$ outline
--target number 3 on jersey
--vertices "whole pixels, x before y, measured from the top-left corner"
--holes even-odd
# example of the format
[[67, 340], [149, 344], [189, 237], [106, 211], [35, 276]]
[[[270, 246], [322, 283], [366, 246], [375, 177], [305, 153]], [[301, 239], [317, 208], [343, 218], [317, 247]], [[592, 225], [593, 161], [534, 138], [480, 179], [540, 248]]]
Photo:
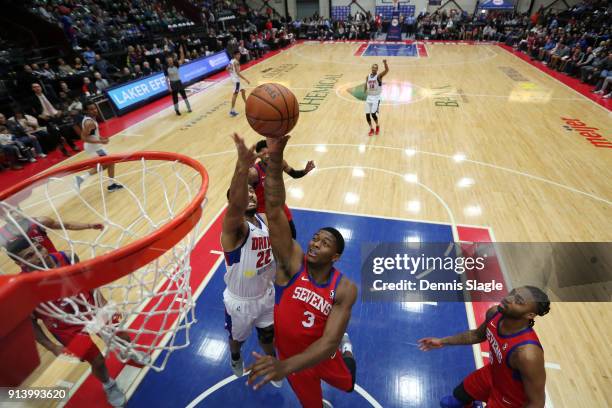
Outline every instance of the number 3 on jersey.
[[271, 254], [271, 249], [268, 249], [264, 251], [259, 251], [257, 254], [258, 259], [257, 261], [256, 268], [260, 268], [270, 263], [271, 259], [270, 260]]
[[304, 311], [304, 315], [306, 316], [306, 319], [302, 321], [302, 324], [305, 328], [309, 328], [313, 326], [314, 324], [315, 318], [315, 316], [312, 312], [308, 311]]

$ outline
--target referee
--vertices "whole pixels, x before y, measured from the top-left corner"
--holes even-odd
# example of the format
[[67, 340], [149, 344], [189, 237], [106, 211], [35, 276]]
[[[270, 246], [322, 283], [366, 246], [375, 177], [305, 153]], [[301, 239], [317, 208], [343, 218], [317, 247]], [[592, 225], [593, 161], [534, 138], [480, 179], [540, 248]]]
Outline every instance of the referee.
[[184, 87], [180, 79], [179, 72], [179, 67], [184, 63], [185, 55], [182, 44], [179, 48], [180, 57], [178, 62], [175, 62], [171, 56], [166, 58], [167, 65], [164, 71], [167, 80], [172, 94], [172, 97], [176, 114], [180, 116], [178, 95], [180, 94], [186, 105], [188, 112], [192, 112]]

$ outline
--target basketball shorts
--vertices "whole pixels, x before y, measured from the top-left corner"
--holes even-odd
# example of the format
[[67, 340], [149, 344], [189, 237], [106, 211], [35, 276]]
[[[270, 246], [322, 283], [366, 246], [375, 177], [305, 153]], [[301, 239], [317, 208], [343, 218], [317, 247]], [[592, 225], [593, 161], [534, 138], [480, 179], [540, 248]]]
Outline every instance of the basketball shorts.
[[380, 97], [367, 96], [366, 101], [365, 114], [371, 114], [378, 113], [379, 109], [380, 101]]
[[96, 357], [101, 354], [101, 352], [88, 333], [83, 331], [83, 326], [74, 326], [76, 327], [61, 330], [59, 329], [50, 330], [51, 334], [63, 345], [67, 354], [78, 358], [82, 361], [93, 362]]
[[225, 328], [228, 332], [231, 339], [236, 341], [243, 342], [248, 338], [254, 327], [259, 328], [265, 328], [273, 325], [274, 319], [274, 288], [271, 286], [261, 298], [250, 300], [246, 300], [235, 297], [226, 288], [223, 295], [225, 308]]
[[[354, 385], [353, 378], [342, 357], [341, 351], [339, 349], [331, 358], [324, 361], [313, 367], [288, 375], [287, 379], [301, 404], [305, 408], [321, 408], [323, 398], [321, 380], [336, 388], [346, 392], [352, 392]], [[279, 351], [280, 360], [284, 359]]]
[[107, 156], [108, 152], [99, 144], [93, 144], [88, 143], [84, 144], [84, 149], [87, 154], [94, 157], [100, 157]]
[[504, 393], [504, 389], [493, 388], [491, 364], [488, 364], [483, 367], [471, 373], [464, 379], [463, 384], [465, 391], [476, 401], [487, 402], [487, 408], [518, 408], [523, 407], [526, 401], [522, 401], [515, 396], [508, 393]]

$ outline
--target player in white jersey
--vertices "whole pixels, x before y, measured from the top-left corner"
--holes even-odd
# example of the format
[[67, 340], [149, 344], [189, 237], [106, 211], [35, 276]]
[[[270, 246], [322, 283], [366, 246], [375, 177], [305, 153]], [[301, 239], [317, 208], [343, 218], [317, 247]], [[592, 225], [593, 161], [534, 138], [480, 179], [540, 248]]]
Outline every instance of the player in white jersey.
[[[84, 151], [91, 156], [107, 156], [108, 154], [103, 146], [108, 144], [109, 139], [101, 137], [99, 131], [99, 127], [96, 119], [98, 114], [97, 106], [94, 103], [90, 102], [85, 105], [84, 116], [81, 123], [81, 138], [84, 143]], [[112, 183], [107, 187], [108, 192], [113, 192], [123, 188], [123, 186], [114, 180], [114, 164], [102, 165], [102, 170], [106, 169], [109, 177]], [[96, 173], [98, 169], [94, 168], [87, 173], [75, 176], [75, 185], [78, 190], [87, 177]]]
[[[249, 150], [240, 136], [234, 133], [233, 137], [238, 153], [238, 158], [228, 194], [228, 207], [223, 220], [221, 242], [225, 257], [226, 271], [224, 278], [227, 287], [223, 294], [227, 329], [229, 333], [229, 343], [231, 355], [230, 361], [233, 372], [238, 377], [243, 376], [244, 366], [240, 348], [255, 327], [257, 331], [259, 342], [265, 353], [271, 356], [275, 356], [273, 344], [274, 337], [273, 314], [275, 295], [273, 281], [276, 271], [276, 267], [269, 239], [269, 234], [264, 214], [257, 214], [257, 197], [253, 188], [248, 185], [248, 174], [257, 157], [253, 147]], [[272, 385], [280, 387], [282, 383], [278, 382]]]
[[[384, 68], [384, 71], [378, 75], [378, 64], [372, 64], [372, 71], [366, 78], [366, 82], [364, 86], [364, 91], [366, 95], [366, 106], [365, 110], [367, 122], [370, 128], [368, 136], [378, 135], [380, 130], [378, 118], [379, 108], [382, 90], [382, 79], [389, 71], [387, 60], [383, 60]], [[376, 131], [372, 127], [371, 118], [373, 118], [376, 125]]]
[[232, 98], [230, 113], [231, 116], [235, 116], [239, 114], [235, 110], [235, 105], [238, 94], [240, 92], [242, 96], [244, 102], [246, 103], [246, 94], [244, 89], [241, 89], [240, 83], [240, 79], [243, 79], [248, 85], [251, 82], [243, 76], [240, 72], [240, 53], [241, 52], [237, 51], [233, 53], [233, 58], [230, 62], [226, 68], [234, 85], [234, 92]]

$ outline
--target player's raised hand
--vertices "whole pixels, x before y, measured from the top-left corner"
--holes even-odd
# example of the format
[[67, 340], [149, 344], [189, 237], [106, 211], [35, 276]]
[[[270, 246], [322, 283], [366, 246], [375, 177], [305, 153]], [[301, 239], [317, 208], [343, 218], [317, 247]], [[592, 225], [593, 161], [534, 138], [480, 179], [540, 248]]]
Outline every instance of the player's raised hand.
[[257, 155], [255, 152], [255, 144], [248, 149], [246, 146], [243, 138], [236, 133], [233, 133], [232, 137], [236, 147], [238, 155], [238, 162], [242, 165], [248, 168], [254, 165]]
[[314, 169], [316, 167], [314, 161], [311, 160], [307, 162], [305, 169], [304, 169], [306, 173], [308, 173]]
[[285, 366], [283, 362], [271, 356], [265, 355], [261, 355], [256, 352], [251, 353], [256, 359], [255, 363], [254, 363], [245, 369], [249, 372], [247, 383], [249, 385], [253, 385], [258, 377], [262, 377], [261, 381], [253, 386], [254, 390], [257, 390], [271, 381], [280, 381], [288, 374], [285, 370]]
[[98, 230], [102, 230], [104, 229], [104, 225], [100, 223], [95, 223], [93, 224], [89, 224], [89, 228], [92, 229]]
[[268, 152], [271, 153], [281, 153], [283, 152], [286, 145], [291, 136], [289, 135], [285, 135], [285, 136], [278, 138], [269, 138], [271, 137], [266, 138], [266, 143], [268, 148]]
[[418, 340], [419, 349], [422, 351], [428, 351], [434, 349], [442, 348], [444, 345], [441, 340], [442, 339], [437, 338], [429, 337]]

